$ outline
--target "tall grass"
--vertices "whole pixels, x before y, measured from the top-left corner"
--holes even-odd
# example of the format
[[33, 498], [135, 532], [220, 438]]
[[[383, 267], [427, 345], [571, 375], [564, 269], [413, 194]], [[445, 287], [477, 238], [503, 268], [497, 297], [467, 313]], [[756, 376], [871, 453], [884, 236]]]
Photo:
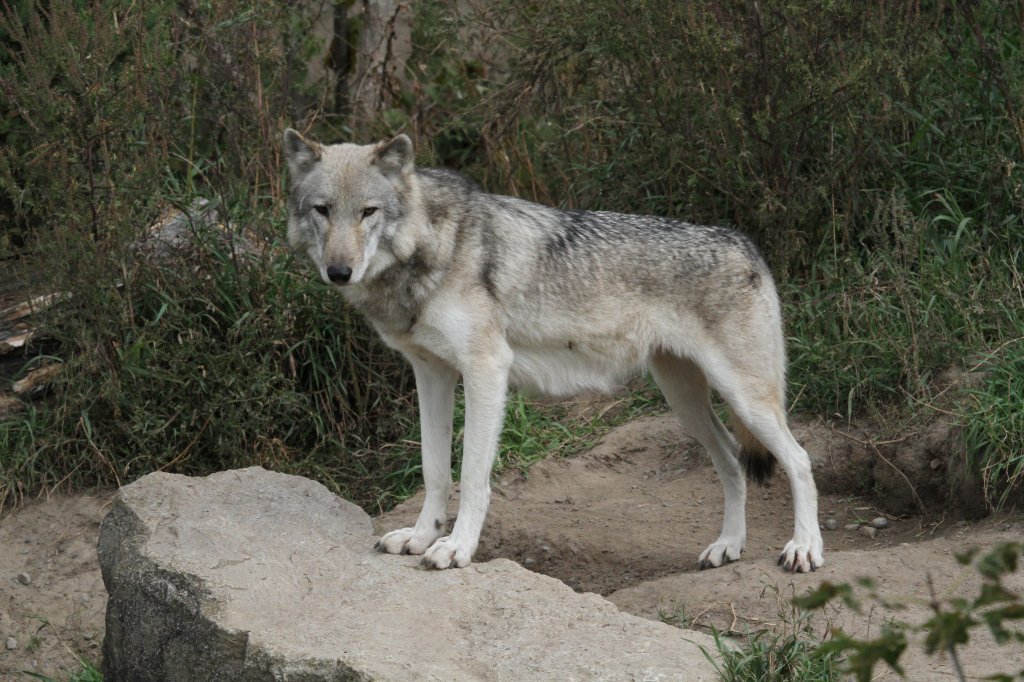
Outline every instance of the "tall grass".
[[8, 490], [27, 490], [43, 485], [122, 484], [147, 471], [164, 470], [195, 474], [256, 463], [281, 470], [314, 474], [360, 504], [376, 504], [382, 494], [378, 480], [404, 464], [390, 454], [412, 430], [411, 377], [400, 358], [384, 350], [375, 336], [345, 310], [340, 299], [285, 256], [272, 251], [262, 256], [234, 257], [212, 240], [185, 259], [125, 267], [120, 280], [97, 281], [92, 290], [81, 290], [67, 308], [55, 310], [46, 324], [67, 356], [52, 398], [25, 418], [0, 425], [0, 437], [9, 442], [0, 470]]
[[878, 210], [870, 237], [876, 243], [872, 248], [834, 260], [829, 253], [821, 253], [807, 277], [782, 280], [781, 289], [786, 306], [794, 406], [798, 410], [837, 415], [847, 419], [870, 410], [892, 406], [909, 410], [930, 404], [937, 390], [935, 376], [954, 367], [964, 371], [977, 362], [978, 353], [1024, 334], [1021, 281], [1018, 269], [1022, 251], [1009, 254], [984, 247], [976, 233], [961, 234], [955, 247], [936, 249], [928, 224], [913, 213], [903, 200], [896, 196]]

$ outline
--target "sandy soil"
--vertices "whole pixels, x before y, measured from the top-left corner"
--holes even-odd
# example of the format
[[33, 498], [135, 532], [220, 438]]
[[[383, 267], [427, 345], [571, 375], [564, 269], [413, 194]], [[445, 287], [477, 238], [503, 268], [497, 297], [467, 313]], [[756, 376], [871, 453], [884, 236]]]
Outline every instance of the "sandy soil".
[[[106, 595], [97, 563], [96, 546], [100, 524], [111, 493], [69, 497], [57, 496], [31, 503], [0, 521], [0, 681], [32, 679], [20, 671], [29, 671], [52, 676], [60, 682], [67, 680], [66, 671], [80, 670], [79, 659], [98, 663], [103, 636]], [[14, 650], [6, 648], [12, 636], [17, 644]]]
[[[624, 610], [641, 616], [742, 633], [784, 624], [785, 597], [818, 586], [822, 580], [851, 581], [860, 576], [874, 577], [884, 595], [916, 602], [897, 614], [876, 606], [859, 615], [836, 609], [816, 615], [811, 625], [819, 634], [836, 625], [858, 636], [873, 635], [890, 618], [918, 624], [926, 619], [927, 574], [940, 595], [977, 595], [976, 578], [957, 564], [952, 553], [973, 545], [987, 547], [1003, 540], [1024, 538], [1024, 515], [1006, 516], [970, 523], [944, 518], [891, 516], [879, 501], [827, 493], [821, 497], [821, 519], [835, 518], [838, 530], [824, 530], [827, 565], [814, 575], [785, 575], [775, 564], [776, 554], [792, 534], [792, 514], [788, 482], [781, 474], [766, 488], [752, 488], [748, 508], [749, 537], [744, 559], [720, 569], [696, 571], [696, 555], [718, 535], [721, 510], [721, 489], [701, 449], [683, 435], [670, 416], [641, 419], [614, 430], [590, 454], [572, 459], [544, 461], [530, 469], [527, 477], [510, 471], [498, 481], [477, 560], [506, 556], [533, 570], [559, 578], [578, 590], [600, 592]], [[0, 520], [0, 681], [31, 679], [18, 671], [32, 671], [64, 679], [80, 658], [98, 664], [106, 597], [96, 562], [95, 543], [108, 494], [36, 501]], [[1024, 669], [1024, 651], [978, 637], [964, 652], [964, 666], [970, 678]], [[944, 657], [927, 658], [916, 644], [904, 658], [910, 680], [954, 679]], [[377, 520], [378, 531], [406, 525], [414, 519], [420, 503], [418, 496]], [[872, 539], [844, 525], [886, 515], [892, 523]], [[1024, 575], [1018, 574], [1010, 584], [1024, 591]], [[18, 642], [14, 650], [4, 648], [9, 636]]]

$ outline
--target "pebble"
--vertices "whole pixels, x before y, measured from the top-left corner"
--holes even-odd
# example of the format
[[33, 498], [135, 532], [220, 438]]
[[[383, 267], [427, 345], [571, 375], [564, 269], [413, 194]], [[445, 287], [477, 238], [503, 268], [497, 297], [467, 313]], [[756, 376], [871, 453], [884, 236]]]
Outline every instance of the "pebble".
[[874, 538], [877, 533], [877, 528], [870, 526], [862, 526], [859, 531], [864, 535], [869, 538]]
[[856, 531], [859, 527], [860, 529], [860, 525], [856, 523], [851, 523], [853, 524], [848, 524], [844, 526], [844, 530]]
[[877, 517], [871, 521], [871, 526], [877, 529], [883, 529], [889, 527], [890, 523], [888, 519], [884, 517]]
[[13, 650], [17, 648], [17, 640], [13, 637], [8, 637], [6, 640], [6, 648], [9, 650]]
[[836, 530], [838, 527], [838, 523], [835, 518], [830, 518], [825, 521], [825, 527], [829, 530]]
[[29, 585], [31, 582], [31, 577], [27, 572], [22, 572], [17, 575], [17, 581], [23, 585]]
[[528, 557], [523, 560], [523, 565], [526, 566], [530, 566], [535, 564], [536, 560], [532, 557]]

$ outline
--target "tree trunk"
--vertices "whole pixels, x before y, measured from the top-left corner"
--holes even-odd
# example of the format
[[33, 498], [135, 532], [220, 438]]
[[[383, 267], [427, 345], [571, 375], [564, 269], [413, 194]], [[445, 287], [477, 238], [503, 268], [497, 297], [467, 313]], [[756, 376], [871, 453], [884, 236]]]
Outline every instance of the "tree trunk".
[[365, 136], [371, 133], [382, 111], [388, 108], [397, 96], [406, 80], [405, 68], [412, 51], [410, 0], [362, 0], [362, 25], [358, 38], [355, 71], [349, 90], [353, 129], [357, 136]]

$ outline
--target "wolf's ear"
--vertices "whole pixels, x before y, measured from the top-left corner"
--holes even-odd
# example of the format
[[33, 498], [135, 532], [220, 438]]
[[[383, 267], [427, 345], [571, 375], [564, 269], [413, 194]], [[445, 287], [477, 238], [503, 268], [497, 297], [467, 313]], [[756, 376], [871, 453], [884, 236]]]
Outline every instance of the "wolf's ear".
[[413, 146], [409, 137], [404, 134], [400, 134], [388, 142], [379, 144], [376, 149], [374, 161], [384, 175], [398, 179], [409, 174], [413, 170], [414, 157]]
[[287, 159], [292, 177], [297, 177], [309, 172], [321, 159], [322, 147], [317, 143], [308, 141], [296, 130], [289, 128], [284, 132], [283, 143], [284, 152]]

